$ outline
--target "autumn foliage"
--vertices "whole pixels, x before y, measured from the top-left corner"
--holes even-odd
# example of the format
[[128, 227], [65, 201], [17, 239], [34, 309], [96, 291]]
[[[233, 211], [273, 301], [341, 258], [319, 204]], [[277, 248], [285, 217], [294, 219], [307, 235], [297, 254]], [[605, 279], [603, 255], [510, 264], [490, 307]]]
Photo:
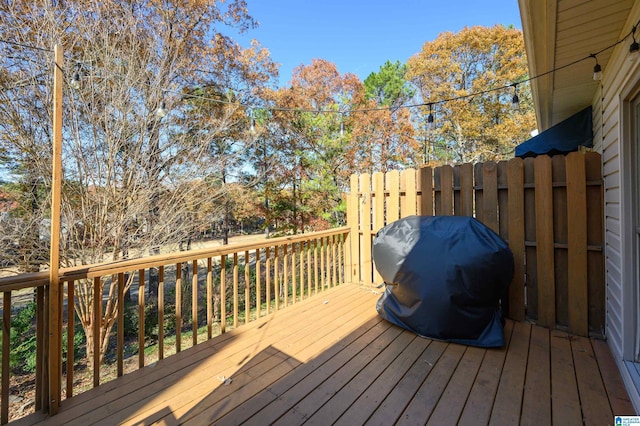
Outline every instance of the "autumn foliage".
[[[516, 84], [528, 80], [528, 70], [522, 34], [519, 30], [498, 25], [490, 28], [482, 27], [465, 28], [458, 33], [442, 33], [436, 40], [424, 43], [422, 50], [409, 59], [407, 76], [418, 89], [421, 98], [424, 103], [432, 103], [436, 126], [426, 137], [436, 159], [456, 163], [502, 159], [512, 157], [516, 145], [528, 139], [530, 132], [536, 128], [535, 119], [528, 83]], [[516, 89], [520, 101], [518, 109], [513, 110], [510, 103]], [[423, 117], [427, 116], [428, 110], [425, 106], [420, 113]]]
[[[503, 26], [466, 28], [457, 34], [445, 33], [424, 45], [406, 64], [388, 61], [363, 81], [352, 73], [341, 74], [333, 63], [320, 58], [295, 69], [287, 85], [276, 87], [277, 65], [257, 40], [247, 47], [239, 46], [229, 34], [233, 31], [248, 31], [256, 25], [244, 0], [217, 1], [37, 1], [29, 2], [6, 1], [0, 4], [0, 47], [0, 181], [5, 180], [2, 192], [12, 191], [12, 205], [0, 213], [1, 263], [25, 272], [47, 267], [48, 249], [42, 227], [50, 215], [52, 70], [51, 49], [57, 43], [65, 49], [63, 227], [62, 266], [93, 263], [158, 253], [161, 248], [182, 247], [184, 242], [220, 228], [224, 239], [240, 223], [260, 223], [268, 233], [287, 234], [321, 229], [345, 223], [343, 197], [351, 173], [385, 171], [434, 163], [470, 162], [511, 157], [513, 150], [535, 127], [521, 31]], [[89, 337], [91, 296], [88, 288], [78, 288], [78, 314]], [[115, 313], [113, 304], [107, 306], [101, 338], [104, 351]], [[511, 110], [511, 98], [516, 89], [520, 100], [519, 110]], [[434, 129], [426, 128], [428, 113], [435, 114]]]

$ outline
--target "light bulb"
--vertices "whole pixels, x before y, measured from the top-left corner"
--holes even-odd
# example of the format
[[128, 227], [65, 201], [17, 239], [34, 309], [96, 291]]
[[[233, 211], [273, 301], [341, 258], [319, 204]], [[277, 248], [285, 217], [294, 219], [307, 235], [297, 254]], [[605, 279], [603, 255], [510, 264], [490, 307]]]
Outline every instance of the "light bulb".
[[75, 73], [74, 73], [73, 77], [70, 82], [70, 86], [74, 89], [76, 89], [76, 90], [80, 88], [80, 76], [78, 72], [77, 72]]
[[635, 62], [640, 56], [640, 44], [634, 39], [633, 43], [630, 45], [629, 50], [629, 59], [631, 62]]
[[596, 63], [594, 67], [593, 80], [596, 81], [600, 81], [602, 78], [602, 69], [599, 63]]
[[429, 130], [433, 130], [435, 127], [434, 117], [432, 113], [430, 112], [427, 118], [427, 127]]
[[167, 111], [165, 102], [163, 100], [155, 113], [156, 117], [161, 118], [165, 117], [167, 115]]

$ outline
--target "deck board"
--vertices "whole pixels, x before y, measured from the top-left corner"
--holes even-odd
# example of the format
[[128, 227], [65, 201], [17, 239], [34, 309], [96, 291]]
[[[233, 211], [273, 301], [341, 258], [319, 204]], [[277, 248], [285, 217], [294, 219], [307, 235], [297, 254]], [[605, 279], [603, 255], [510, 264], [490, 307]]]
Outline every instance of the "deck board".
[[506, 347], [498, 349], [483, 349], [422, 338], [382, 320], [374, 309], [379, 296], [366, 287], [342, 285], [305, 300], [137, 371], [62, 402], [58, 416], [43, 419], [40, 413], [18, 420], [15, 424], [165, 424], [227, 424], [369, 424], [376, 425], [399, 424], [584, 424], [610, 422], [613, 414], [634, 414], [611, 355], [603, 342], [580, 338], [527, 323], [507, 320], [505, 328]]
[[513, 333], [514, 322], [507, 321], [504, 331], [505, 341], [505, 348], [491, 350], [486, 352], [481, 366], [462, 413], [459, 423], [463, 425], [487, 424], [489, 422], [495, 397], [507, 352]]
[[551, 423], [551, 384], [550, 384], [549, 335], [548, 330], [538, 327], [532, 327], [529, 349], [529, 360], [527, 364], [535, 368], [528, 368], [526, 373], [521, 420], [522, 425], [536, 426]]

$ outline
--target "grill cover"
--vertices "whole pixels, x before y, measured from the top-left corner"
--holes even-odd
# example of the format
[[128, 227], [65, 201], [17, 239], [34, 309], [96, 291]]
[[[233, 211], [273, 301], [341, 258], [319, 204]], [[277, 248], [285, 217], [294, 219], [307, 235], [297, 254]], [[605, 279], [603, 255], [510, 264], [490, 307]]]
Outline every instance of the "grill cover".
[[504, 347], [503, 323], [499, 307], [499, 299], [503, 297], [514, 274], [513, 256], [507, 244], [493, 231], [474, 218], [453, 216], [411, 216], [389, 224], [378, 232], [373, 241], [373, 260], [378, 271], [387, 285], [383, 294], [377, 303], [377, 311], [384, 318], [392, 323], [426, 337], [481, 347]]

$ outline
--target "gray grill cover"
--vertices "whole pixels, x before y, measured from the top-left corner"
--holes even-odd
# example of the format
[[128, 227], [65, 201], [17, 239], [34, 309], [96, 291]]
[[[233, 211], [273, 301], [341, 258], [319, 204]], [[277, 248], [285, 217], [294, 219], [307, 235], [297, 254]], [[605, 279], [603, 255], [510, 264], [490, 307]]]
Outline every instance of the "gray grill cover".
[[507, 244], [493, 231], [474, 218], [451, 216], [411, 216], [389, 224], [378, 232], [373, 242], [373, 259], [377, 269], [387, 285], [377, 304], [377, 311], [385, 319], [422, 336], [465, 344], [484, 347], [504, 347], [503, 324], [499, 307], [499, 299], [505, 294], [514, 272], [513, 256]]

